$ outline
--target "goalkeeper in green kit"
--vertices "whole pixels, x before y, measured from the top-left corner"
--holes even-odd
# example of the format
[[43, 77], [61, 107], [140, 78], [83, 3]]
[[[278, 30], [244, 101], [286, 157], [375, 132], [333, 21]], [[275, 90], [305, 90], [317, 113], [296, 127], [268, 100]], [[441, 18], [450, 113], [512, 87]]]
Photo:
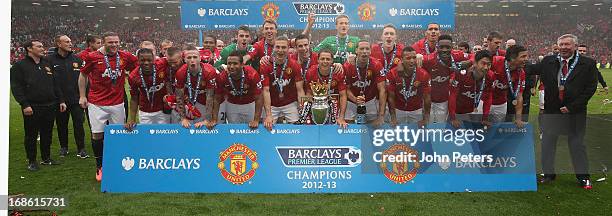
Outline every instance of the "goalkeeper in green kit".
[[336, 17], [336, 25], [337, 35], [333, 36], [329, 36], [324, 39], [320, 44], [313, 49], [313, 51], [318, 52], [322, 49], [328, 49], [334, 52], [334, 63], [338, 63], [343, 64], [349, 57], [349, 53], [354, 55], [360, 37], [354, 36], [348, 36], [349, 24], [349, 19], [347, 15], [342, 14]]

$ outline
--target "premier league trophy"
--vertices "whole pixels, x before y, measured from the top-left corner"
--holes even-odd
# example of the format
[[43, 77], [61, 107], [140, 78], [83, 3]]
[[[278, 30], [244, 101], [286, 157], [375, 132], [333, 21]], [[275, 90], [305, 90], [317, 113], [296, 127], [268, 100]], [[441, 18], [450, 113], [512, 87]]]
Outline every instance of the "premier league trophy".
[[329, 94], [329, 86], [324, 83], [312, 83], [310, 86], [313, 96], [312, 98], [308, 98], [304, 103], [300, 112], [300, 118], [296, 124], [314, 124], [318, 125], [325, 124], [335, 124], [335, 120], [337, 109], [337, 104], [332, 94]]
[[329, 109], [330, 107], [328, 103], [329, 98], [328, 89], [328, 85], [317, 83], [310, 86], [313, 93], [313, 104], [311, 110], [311, 116], [313, 123], [318, 125], [326, 123], [329, 115]]

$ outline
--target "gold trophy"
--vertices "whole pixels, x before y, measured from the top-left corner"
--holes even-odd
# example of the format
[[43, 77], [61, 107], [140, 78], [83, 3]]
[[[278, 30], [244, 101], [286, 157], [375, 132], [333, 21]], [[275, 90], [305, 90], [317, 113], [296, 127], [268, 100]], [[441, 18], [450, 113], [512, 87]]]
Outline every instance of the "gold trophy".
[[328, 121], [329, 113], [329, 109], [330, 107], [328, 103], [330, 99], [329, 88], [325, 83], [312, 83], [310, 86], [313, 94], [313, 98], [311, 112], [312, 121], [317, 125], [324, 124]]

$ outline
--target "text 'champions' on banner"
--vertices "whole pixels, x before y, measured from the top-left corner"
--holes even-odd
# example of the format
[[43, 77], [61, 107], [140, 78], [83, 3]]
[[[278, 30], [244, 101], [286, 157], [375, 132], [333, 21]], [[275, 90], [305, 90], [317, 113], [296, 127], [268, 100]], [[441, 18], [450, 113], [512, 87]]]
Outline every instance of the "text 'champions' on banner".
[[316, 13], [316, 20], [313, 29], [326, 29], [331, 30], [335, 29], [335, 17], [341, 14], [349, 16], [351, 29], [382, 29], [385, 24], [393, 24], [400, 29], [425, 29], [428, 23], [434, 22], [439, 24], [444, 29], [454, 29], [455, 23], [455, 1], [443, 0], [422, 1], [418, 0], [361, 1], [320, 1], [316, 0], [304, 1], [199, 1], [182, 0], [181, 5], [181, 25], [184, 30], [233, 30], [242, 25], [246, 25], [252, 28], [257, 28], [267, 19], [276, 20], [279, 29], [305, 29], [307, 22], [307, 15], [311, 12]]
[[382, 192], [451, 192], [474, 191], [533, 191], [537, 189], [536, 181], [533, 133], [531, 125], [519, 130], [512, 124], [503, 123], [484, 129], [478, 125], [466, 125], [460, 130], [446, 124], [432, 124], [420, 129], [413, 125], [402, 125], [395, 127], [372, 128], [367, 126], [351, 125], [346, 129], [340, 129], [335, 125], [306, 126], [300, 125], [278, 125], [271, 131], [261, 128], [253, 130], [244, 125], [219, 125], [214, 129], [185, 129], [177, 125], [138, 125], [134, 131], [127, 131], [120, 125], [106, 126], [105, 139], [102, 191], [139, 193], [144, 192], [257, 193], [359, 193]]

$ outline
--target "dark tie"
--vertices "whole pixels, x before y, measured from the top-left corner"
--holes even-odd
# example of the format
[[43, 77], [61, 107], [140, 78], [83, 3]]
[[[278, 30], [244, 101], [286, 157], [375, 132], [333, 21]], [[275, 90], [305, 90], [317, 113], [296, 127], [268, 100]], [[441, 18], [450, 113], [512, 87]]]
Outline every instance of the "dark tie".
[[[562, 63], [562, 76], [565, 80], [566, 83], [567, 79], [565, 79], [568, 73], [568, 64], [567, 60], [563, 60]], [[561, 90], [559, 90], [559, 98], [561, 102], [563, 102], [564, 94], [565, 89]], [[564, 82], [562, 86], [564, 86], [565, 83]]]

